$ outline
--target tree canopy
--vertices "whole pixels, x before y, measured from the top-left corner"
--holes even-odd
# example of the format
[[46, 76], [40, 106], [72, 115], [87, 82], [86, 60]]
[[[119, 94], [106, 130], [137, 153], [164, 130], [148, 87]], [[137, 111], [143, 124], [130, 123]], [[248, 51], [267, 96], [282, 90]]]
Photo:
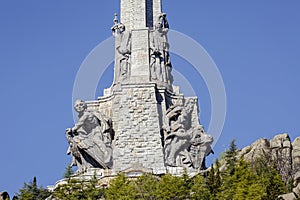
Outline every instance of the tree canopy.
[[[251, 162], [247, 162], [243, 158], [237, 159], [236, 154], [237, 150], [234, 140], [230, 145], [229, 150], [224, 153], [224, 159], [221, 163], [218, 159], [211, 166], [207, 173], [203, 174], [199, 174], [193, 177], [189, 177], [186, 173], [179, 177], [168, 174], [157, 176], [150, 174], [144, 174], [139, 177], [134, 177], [128, 178], [124, 174], [120, 174], [110, 181], [109, 187], [105, 188], [100, 187], [99, 181], [95, 175], [88, 180], [74, 176], [73, 177], [71, 168], [67, 168], [65, 175], [65, 183], [57, 187], [51, 195], [57, 199], [64, 200], [75, 200], [79, 199], [96, 200], [100, 199], [115, 200], [123, 199], [124, 200], [138, 199], [145, 200], [167, 200], [171, 199], [176, 200], [186, 199], [199, 200], [275, 200], [279, 195], [287, 192], [287, 187], [278, 170], [276, 165], [267, 158], [262, 156]], [[18, 196], [20, 200], [37, 200], [44, 199], [51, 194], [45, 188], [37, 187], [36, 177], [29, 184], [25, 183], [23, 188], [19, 192]], [[220, 170], [220, 163], [225, 164], [225, 169]]]

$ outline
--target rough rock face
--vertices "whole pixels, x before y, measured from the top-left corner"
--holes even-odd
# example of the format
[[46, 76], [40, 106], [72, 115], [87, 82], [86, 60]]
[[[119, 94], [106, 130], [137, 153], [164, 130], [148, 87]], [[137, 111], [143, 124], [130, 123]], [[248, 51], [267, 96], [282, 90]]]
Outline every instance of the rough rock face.
[[256, 141], [252, 144], [251, 145], [244, 148], [238, 153], [238, 158], [240, 158], [243, 156], [245, 160], [250, 161], [254, 160], [260, 156], [263, 155], [269, 155], [271, 151], [270, 146], [270, 142], [266, 139], [263, 138]]
[[291, 178], [294, 180], [294, 184], [295, 188], [294, 188], [292, 193], [281, 195], [279, 199], [290, 200], [300, 197], [300, 137], [296, 138], [292, 143], [288, 133], [284, 133], [275, 136], [274, 138], [268, 141], [267, 139], [260, 139], [256, 141], [252, 144], [240, 150], [237, 155], [238, 158], [244, 157], [244, 159], [250, 162], [261, 156], [268, 158], [270, 158], [275, 161], [284, 181], [288, 182]]
[[295, 173], [294, 178], [294, 183], [293, 183], [295, 187], [291, 193], [281, 195], [277, 198], [280, 200], [294, 200], [299, 198], [300, 196], [300, 173], [299, 171]]
[[293, 148], [292, 153], [293, 166], [294, 170], [299, 171], [300, 171], [300, 137], [297, 137], [292, 144]]
[[284, 132], [284, 134], [277, 135], [272, 139], [270, 141], [271, 155], [273, 159], [273, 160], [277, 161], [277, 165], [279, 170], [282, 175], [284, 180], [287, 182], [293, 173], [293, 170], [292, 165], [293, 167], [292, 152], [292, 146], [290, 138], [288, 134]]
[[292, 168], [294, 183], [294, 188], [292, 192], [287, 194], [281, 195], [280, 194], [279, 199], [286, 200], [293, 200], [299, 198], [300, 198], [300, 137], [297, 137], [292, 144]]
[[287, 181], [293, 174], [299, 170], [300, 162], [300, 137], [296, 138], [294, 142], [292, 143], [288, 134], [284, 133], [275, 136], [274, 138], [268, 141], [267, 139], [260, 139], [256, 141], [252, 144], [242, 149], [238, 153], [239, 158], [243, 156], [245, 160], [250, 161], [250, 162], [256, 159], [257, 157], [262, 156], [266, 157], [271, 158], [276, 161], [279, 170], [282, 175], [284, 180]]

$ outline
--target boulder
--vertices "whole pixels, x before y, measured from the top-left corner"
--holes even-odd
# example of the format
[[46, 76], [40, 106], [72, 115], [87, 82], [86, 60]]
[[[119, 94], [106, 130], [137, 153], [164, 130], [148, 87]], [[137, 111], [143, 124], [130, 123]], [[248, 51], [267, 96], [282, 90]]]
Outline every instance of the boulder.
[[287, 148], [291, 148], [291, 143], [290, 138], [288, 134], [289, 133], [284, 133], [282, 134], [277, 135], [272, 139], [270, 141], [270, 145], [271, 149], [276, 149]]
[[293, 183], [295, 187], [291, 193], [281, 195], [277, 198], [280, 200], [294, 200], [299, 198], [300, 196], [300, 171], [299, 171], [295, 173], [294, 178], [294, 183]]
[[299, 171], [300, 169], [300, 137], [297, 137], [292, 144], [293, 148], [292, 152], [293, 168], [294, 171]]
[[244, 157], [245, 160], [250, 162], [256, 159], [261, 156], [265, 156], [270, 154], [270, 145], [268, 140], [264, 138], [263, 138], [256, 141], [252, 144], [251, 145], [244, 148], [238, 153], [238, 158]]

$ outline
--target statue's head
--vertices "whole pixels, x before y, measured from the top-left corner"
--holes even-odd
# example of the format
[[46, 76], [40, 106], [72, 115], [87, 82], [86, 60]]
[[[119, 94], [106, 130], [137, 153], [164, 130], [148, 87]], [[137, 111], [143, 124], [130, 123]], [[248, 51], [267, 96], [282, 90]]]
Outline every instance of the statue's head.
[[183, 106], [184, 104], [184, 99], [183, 98], [179, 98], [175, 101], [174, 105], [177, 106]]
[[121, 23], [118, 25], [118, 28], [120, 32], [121, 33], [125, 31], [125, 25]]
[[211, 145], [213, 142], [213, 137], [207, 134], [206, 133], [203, 126], [202, 125], [198, 125], [197, 128], [196, 126], [192, 133], [192, 144], [195, 145], [205, 144], [206, 145]]
[[166, 13], [162, 13], [158, 15], [157, 22], [155, 23], [155, 27], [153, 28], [158, 29], [162, 29], [163, 27], [163, 22], [166, 22]]
[[196, 146], [201, 144], [202, 143], [202, 139], [201, 135], [202, 137], [201, 133], [194, 131], [192, 135], [192, 136], [191, 140], [192, 144]]
[[157, 21], [155, 25], [155, 29], [162, 29], [163, 27], [162, 22], [161, 21]]
[[79, 113], [80, 113], [86, 110], [87, 108], [87, 107], [86, 103], [82, 100], [76, 100], [74, 104], [74, 109]]

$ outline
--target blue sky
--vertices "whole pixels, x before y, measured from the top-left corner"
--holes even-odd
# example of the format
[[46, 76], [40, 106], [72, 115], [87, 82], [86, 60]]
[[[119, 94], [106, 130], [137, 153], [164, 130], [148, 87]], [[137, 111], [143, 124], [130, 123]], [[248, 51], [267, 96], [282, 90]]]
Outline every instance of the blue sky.
[[[119, 10], [119, 1], [98, 1], [60, 0], [43, 1], [33, 0], [21, 1], [14, 0], [8, 1], [0, 0], [0, 104], [3, 105], [0, 118], [1, 134], [0, 156], [1, 160], [0, 181], [0, 191], [6, 190], [12, 195], [27, 182], [37, 175], [38, 183], [44, 186], [51, 185], [61, 178], [66, 167], [70, 161], [70, 157], [65, 154], [68, 146], [64, 133], [65, 128], [73, 126], [72, 109], [72, 93], [74, 81], [79, 67], [89, 52], [101, 42], [111, 36], [110, 26], [112, 26], [113, 14]], [[300, 2], [296, 0], [282, 1], [278, 0], [226, 1], [204, 1], [200, 0], [176, 1], [165, 0], [163, 10], [167, 13], [171, 28], [189, 36], [202, 45], [210, 55], [218, 67], [223, 79], [227, 96], [227, 115], [223, 132], [214, 149], [216, 154], [209, 157], [210, 161], [214, 160], [220, 152], [224, 151], [232, 139], [236, 139], [238, 147], [243, 147], [262, 137], [270, 139], [279, 133], [288, 132], [293, 140], [300, 135], [300, 96], [299, 92], [300, 56]], [[210, 97], [202, 77], [195, 79], [191, 70], [182, 73], [192, 80], [200, 102], [201, 113], [200, 117], [202, 124], [207, 127], [210, 121]], [[106, 77], [100, 80], [97, 94], [101, 95], [103, 89], [111, 85], [111, 66], [106, 73]], [[173, 55], [173, 67], [177, 70], [189, 68], [189, 63]]]

